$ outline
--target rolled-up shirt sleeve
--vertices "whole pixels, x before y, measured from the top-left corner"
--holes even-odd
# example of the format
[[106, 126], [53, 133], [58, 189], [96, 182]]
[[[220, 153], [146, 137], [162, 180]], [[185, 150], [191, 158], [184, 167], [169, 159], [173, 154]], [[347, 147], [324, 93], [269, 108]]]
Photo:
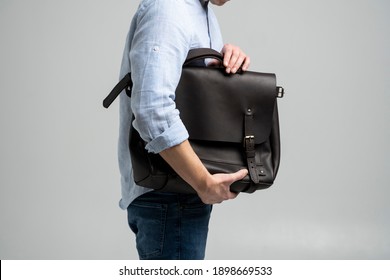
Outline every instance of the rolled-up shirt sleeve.
[[[179, 144], [188, 138], [188, 133], [180, 118], [179, 112], [175, 103], [175, 91], [181, 76], [182, 65], [185, 59], [191, 44], [191, 28], [185, 22], [185, 15], [176, 12], [175, 7], [167, 5], [159, 6], [160, 1], [155, 1], [153, 5], [138, 15], [137, 29], [131, 42], [130, 59], [133, 84], [131, 106], [135, 118], [133, 124], [143, 139], [147, 142], [146, 149], [150, 152], [157, 153]], [[176, 1], [171, 1], [172, 6]]]

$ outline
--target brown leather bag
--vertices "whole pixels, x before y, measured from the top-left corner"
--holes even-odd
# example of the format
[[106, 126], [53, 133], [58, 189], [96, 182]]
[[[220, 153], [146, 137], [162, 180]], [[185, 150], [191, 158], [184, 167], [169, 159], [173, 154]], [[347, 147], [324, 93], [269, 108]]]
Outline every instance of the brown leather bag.
[[[206, 67], [192, 66], [193, 62], [208, 58], [213, 58], [222, 61], [222, 55], [214, 50], [201, 48], [190, 51], [183, 66], [181, 78], [176, 91], [176, 105], [180, 112], [180, 116], [189, 133], [189, 140], [194, 150], [210, 173], [232, 173], [244, 168], [250, 170], [247, 176], [231, 185], [231, 191], [252, 193], [257, 190], [268, 188], [272, 185], [277, 175], [280, 161], [280, 140], [277, 98], [284, 95], [283, 87], [276, 87], [276, 74], [247, 71], [234, 74], [226, 74], [224, 67]], [[157, 154], [148, 153], [145, 149], [146, 144], [132, 126], [130, 130], [131, 136], [129, 145], [135, 182], [141, 186], [161, 191], [184, 193], [195, 193], [194, 189], [178, 176], [170, 166]], [[130, 98], [132, 85], [130, 72], [118, 83], [104, 101], [103, 106], [107, 108], [124, 88]]]

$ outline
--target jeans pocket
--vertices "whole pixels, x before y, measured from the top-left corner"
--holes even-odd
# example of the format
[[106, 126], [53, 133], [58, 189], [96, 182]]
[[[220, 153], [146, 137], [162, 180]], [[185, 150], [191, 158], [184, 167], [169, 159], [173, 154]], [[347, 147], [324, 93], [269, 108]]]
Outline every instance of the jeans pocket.
[[163, 252], [165, 227], [167, 211], [167, 205], [156, 203], [150, 203], [142, 201], [139, 202], [135, 201], [128, 207], [128, 222], [131, 229], [135, 234], [138, 254], [140, 259], [155, 258], [161, 256]]
[[182, 202], [182, 206], [184, 210], [190, 214], [192, 213], [193, 214], [198, 216], [209, 215], [211, 215], [210, 214], [212, 210], [212, 205], [204, 204], [198, 196], [192, 195], [191, 196], [185, 197]]

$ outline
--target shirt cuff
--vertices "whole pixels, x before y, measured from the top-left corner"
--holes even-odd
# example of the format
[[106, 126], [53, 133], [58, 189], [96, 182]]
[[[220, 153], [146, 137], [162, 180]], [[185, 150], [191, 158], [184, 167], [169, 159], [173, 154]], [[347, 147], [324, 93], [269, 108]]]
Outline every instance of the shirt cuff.
[[148, 143], [145, 148], [150, 152], [155, 153], [159, 153], [164, 150], [170, 148], [179, 144], [183, 142], [188, 139], [189, 135], [182, 121], [179, 121], [167, 129], [161, 134], [157, 137]]

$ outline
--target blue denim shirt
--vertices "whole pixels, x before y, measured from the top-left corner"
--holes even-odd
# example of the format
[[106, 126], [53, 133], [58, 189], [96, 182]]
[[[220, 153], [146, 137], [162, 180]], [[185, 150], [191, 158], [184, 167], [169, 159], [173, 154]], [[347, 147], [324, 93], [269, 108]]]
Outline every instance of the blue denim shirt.
[[136, 185], [133, 178], [131, 161], [129, 151], [129, 131], [133, 113], [136, 119], [133, 124], [147, 144], [146, 148], [149, 152], [157, 153], [181, 143], [188, 138], [188, 133], [180, 118], [180, 114], [175, 105], [175, 90], [180, 78], [182, 66], [187, 54], [190, 49], [202, 47], [211, 47], [219, 52], [223, 46], [221, 34], [215, 15], [210, 7], [206, 8], [203, 4], [204, 0], [142, 0], [133, 18], [126, 41], [120, 75], [120, 79], [130, 71], [132, 75], [133, 85], [131, 100], [124, 92], [120, 96], [120, 125], [118, 149], [119, 165], [121, 176], [122, 197], [120, 201], [120, 208], [125, 209], [138, 196], [151, 190]]

